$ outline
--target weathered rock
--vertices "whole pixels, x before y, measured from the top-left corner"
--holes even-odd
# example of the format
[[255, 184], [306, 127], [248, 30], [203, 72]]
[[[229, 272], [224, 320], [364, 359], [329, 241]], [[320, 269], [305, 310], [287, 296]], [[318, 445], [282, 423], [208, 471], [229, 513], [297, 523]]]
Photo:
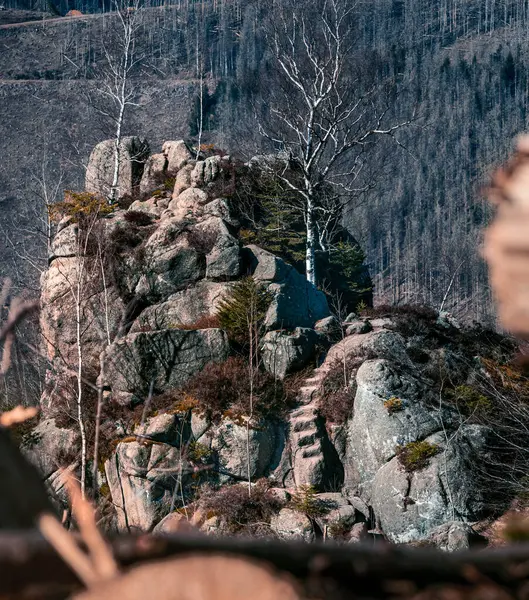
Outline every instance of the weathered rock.
[[48, 479], [59, 467], [64, 466], [70, 461], [75, 459], [79, 449], [79, 434], [75, 430], [57, 427], [54, 419], [47, 419], [42, 421], [30, 432], [23, 438], [20, 447], [22, 452], [27, 459], [38, 468], [43, 480]]
[[170, 296], [167, 301], [146, 308], [133, 323], [130, 332], [134, 333], [140, 331], [178, 328], [179, 325], [194, 325], [205, 317], [213, 317], [217, 311], [221, 300], [227, 295], [233, 284], [226, 282], [216, 282], [203, 280], [185, 289]]
[[402, 335], [398, 333], [384, 329], [373, 331], [370, 335], [365, 334], [360, 337], [359, 353], [367, 357], [374, 357], [388, 359], [400, 367], [414, 369], [414, 366], [407, 352], [406, 342]]
[[168, 206], [169, 210], [171, 210], [179, 221], [200, 218], [204, 213], [204, 206], [208, 203], [209, 199], [206, 192], [198, 188], [187, 188], [180, 193], [176, 198], [173, 197]]
[[206, 266], [205, 256], [190, 245], [190, 236], [185, 224], [178, 219], [169, 219], [162, 222], [145, 244], [143, 274], [139, 279], [135, 291], [137, 295], [149, 297], [158, 301], [167, 297], [204, 277]]
[[[356, 510], [358, 519], [363, 520], [367, 522], [371, 519], [371, 515], [370, 510], [367, 504], [360, 498], [351, 494], [346, 495], [348, 501]], [[347, 489], [343, 491], [347, 493]]]
[[247, 165], [249, 168], [258, 172], [261, 171], [269, 173], [272, 172], [279, 172], [283, 171], [289, 167], [290, 157], [289, 152], [279, 152], [274, 154], [258, 155], [254, 156], [248, 161]]
[[173, 189], [172, 198], [174, 200], [185, 190], [191, 187], [191, 174], [193, 170], [193, 165], [186, 165], [177, 172], [175, 181], [175, 185]]
[[[60, 356], [64, 364], [72, 366], [77, 363], [76, 352], [77, 334], [76, 323], [74, 318], [76, 286], [79, 275], [79, 262], [77, 258], [57, 258], [43, 274], [41, 281], [41, 303], [40, 324], [49, 360], [53, 360], [55, 356]], [[123, 304], [114, 287], [99, 291], [92, 282], [82, 282], [82, 304], [83, 326], [81, 340], [84, 347], [85, 366], [89, 368], [94, 362], [98, 364], [97, 356], [100, 352], [101, 344], [116, 333], [123, 314]]]
[[166, 158], [167, 162], [166, 170], [170, 173], [176, 173], [185, 166], [187, 162], [193, 160], [193, 156], [189, 148], [183, 140], [177, 141], [167, 141], [163, 144], [162, 149], [163, 154]]
[[348, 542], [352, 544], [364, 542], [368, 537], [368, 528], [366, 522], [360, 522], [354, 524], [351, 529], [348, 536]]
[[223, 247], [217, 247], [210, 253], [206, 257], [206, 278], [215, 280], [226, 281], [238, 278], [241, 274], [241, 262], [240, 249], [237, 243]]
[[357, 320], [347, 325], [346, 331], [346, 335], [363, 334], [369, 333], [373, 329], [371, 323], [367, 320]]
[[142, 443], [133, 441], [119, 443], [114, 454], [105, 464], [105, 471], [113, 502], [117, 515], [118, 529], [124, 532], [149, 531], [176, 506], [180, 506], [180, 493], [174, 493], [179, 480], [182, 476], [182, 486], [186, 486], [191, 476], [186, 472], [180, 449], [167, 444]]
[[[118, 180], [118, 197], [132, 194], [133, 190], [140, 185], [145, 163], [150, 153], [149, 146], [146, 140], [133, 136], [122, 138], [120, 145], [120, 162]], [[114, 170], [114, 162], [115, 140], [105, 140], [97, 145], [91, 153], [86, 173], [85, 186], [87, 191], [106, 197], [110, 194]]]
[[222, 173], [222, 168], [223, 158], [219, 156], [212, 156], [202, 161], [198, 161], [195, 166], [191, 174], [191, 185], [194, 187], [206, 187], [216, 179]]
[[77, 224], [74, 223], [62, 228], [53, 238], [50, 245], [50, 253], [48, 259], [51, 261], [57, 258], [61, 258], [74, 257], [79, 254], [78, 228]]
[[451, 521], [440, 526], [431, 531], [427, 541], [441, 550], [451, 552], [463, 550], [467, 550], [472, 547], [477, 546], [486, 546], [486, 538], [475, 532], [469, 524], [458, 521]]
[[323, 510], [322, 514], [317, 516], [315, 520], [322, 531], [326, 531], [329, 538], [340, 537], [338, 530], [348, 530], [353, 526], [356, 520], [356, 511], [340, 493], [322, 493], [315, 496], [317, 502], [319, 503]]
[[312, 328], [317, 321], [326, 317], [330, 314], [325, 295], [308, 282], [304, 276], [297, 272], [295, 268], [288, 264], [278, 257], [256, 246], [251, 245], [245, 248], [245, 258], [251, 273], [256, 280], [268, 285], [268, 289], [275, 295], [265, 319], [265, 325], [268, 330], [280, 329], [284, 328], [307, 327]]
[[146, 200], [142, 201], [137, 200], [133, 202], [129, 208], [130, 211], [136, 211], [143, 212], [151, 216], [156, 219], [160, 217], [162, 213], [167, 207], [168, 201], [164, 202], [156, 198], [153, 197]]
[[328, 316], [328, 317], [321, 319], [315, 323], [314, 330], [321, 335], [325, 336], [329, 342], [333, 343], [338, 341], [342, 336], [342, 330], [339, 320], [334, 316]]
[[218, 198], [204, 205], [204, 215], [218, 217], [231, 226], [236, 228], [239, 227], [239, 222], [236, 218], [228, 202], [225, 198]]
[[113, 401], [128, 404], [132, 394], [140, 400], [144, 400], [153, 381], [155, 393], [178, 387], [202, 368], [209, 362], [225, 361], [229, 353], [229, 345], [225, 333], [217, 329], [189, 331], [175, 329], [161, 331], [133, 333], [116, 341], [105, 350], [106, 375], [106, 385], [111, 389]]
[[187, 423], [183, 423], [173, 414], [167, 413], [163, 413], [148, 419], [146, 423], [138, 425], [134, 430], [134, 433], [139, 436], [144, 436], [152, 440], [159, 442], [167, 443], [171, 445], [180, 447], [182, 439], [185, 435], [186, 440], [190, 431]]
[[249, 440], [246, 425], [240, 425], [225, 417], [220, 424], [209, 429], [206, 435], [201, 438], [202, 443], [205, 437], [209, 438], [210, 447], [216, 454], [218, 458], [219, 478], [221, 482], [226, 482], [236, 478], [248, 478], [248, 464], [250, 471], [250, 477], [254, 480], [267, 475], [272, 466], [276, 441], [276, 433], [274, 425], [267, 421], [252, 424], [249, 430]]
[[287, 540], [298, 540], [308, 542], [314, 541], [315, 537], [315, 533], [311, 522], [309, 518], [300, 512], [287, 508], [283, 508], [278, 514], [273, 516], [271, 520], [271, 529], [277, 534], [279, 538]]
[[146, 160], [140, 184], [140, 191], [142, 194], [152, 192], [156, 187], [158, 182], [157, 179], [167, 171], [168, 162], [167, 157], [163, 154], [153, 154]]
[[446, 523], [457, 519], [463, 521], [476, 521], [482, 516], [485, 508], [483, 488], [478, 479], [478, 464], [486, 464], [488, 454], [487, 449], [487, 439], [490, 433], [487, 428], [477, 425], [464, 425], [452, 437], [450, 443], [446, 443], [444, 434], [439, 433], [426, 438], [429, 443], [437, 445], [440, 451], [437, 455], [429, 459], [429, 464], [425, 468], [409, 473], [405, 472], [397, 456], [380, 468], [374, 479], [371, 498], [372, 507], [383, 531], [390, 541], [397, 543], [403, 543], [427, 539], [434, 529]]
[[239, 277], [241, 273], [242, 262], [239, 241], [235, 238], [227, 224], [223, 219], [213, 216], [208, 216], [194, 226], [194, 236], [203, 241], [198, 245], [202, 245], [203, 251], [207, 253], [206, 260], [206, 277], [210, 279], [226, 281]]
[[187, 521], [184, 515], [183, 515], [178, 512], [172, 512], [163, 517], [162, 519], [153, 529], [153, 534], [170, 534], [184, 531], [189, 532], [193, 532], [193, 527], [189, 524], [186, 526]]
[[288, 374], [300, 369], [307, 365], [314, 355], [317, 345], [320, 340], [320, 336], [312, 329], [298, 327], [292, 333], [284, 330], [267, 332], [262, 341], [262, 359], [264, 368], [275, 377], [282, 379]]
[[[360, 367], [356, 376], [357, 388], [354, 404], [354, 414], [348, 425], [348, 439], [345, 464], [346, 484], [351, 490], [361, 489], [369, 498], [369, 486], [380, 467], [395, 455], [397, 445], [423, 438], [442, 428], [441, 418], [445, 415], [428, 409], [426, 403], [432, 391], [416, 377], [413, 372], [403, 368], [397, 369], [393, 363], [384, 359], [366, 360]], [[383, 403], [392, 398], [398, 398], [402, 403], [402, 408], [399, 412], [390, 413]]]
[[76, 281], [79, 265], [77, 258], [73, 257], [62, 257], [53, 261], [48, 270], [43, 272], [40, 283], [42, 291], [41, 302], [46, 305], [70, 293], [71, 287], [70, 282]]
[[191, 432], [194, 440], [200, 440], [205, 433], [209, 430], [212, 425], [211, 421], [207, 419], [205, 415], [199, 414], [195, 411], [192, 411], [190, 422]]

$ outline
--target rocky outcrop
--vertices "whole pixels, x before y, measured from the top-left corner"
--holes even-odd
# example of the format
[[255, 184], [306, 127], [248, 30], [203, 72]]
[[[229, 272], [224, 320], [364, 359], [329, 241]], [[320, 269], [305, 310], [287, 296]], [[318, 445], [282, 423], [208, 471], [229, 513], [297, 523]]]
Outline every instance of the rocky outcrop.
[[191, 331], [176, 329], [166, 329], [157, 331], [132, 333], [110, 345], [104, 352], [105, 374], [104, 387], [110, 390], [114, 401], [125, 405], [146, 399], [152, 386], [156, 393], [179, 387], [208, 363], [226, 360], [229, 354], [227, 335], [219, 329], [211, 329]]
[[256, 246], [246, 246], [244, 257], [249, 267], [249, 271], [256, 280], [267, 285], [274, 297], [265, 319], [265, 325], [268, 330], [281, 329], [292, 329], [296, 327], [303, 327], [312, 328], [317, 321], [329, 316], [330, 313], [325, 295], [312, 284], [293, 267], [271, 253]]
[[376, 474], [372, 487], [371, 503], [383, 531], [392, 542], [401, 543], [424, 539], [432, 535], [433, 530], [450, 521], [474, 522], [483, 517], [486, 506], [484, 499], [484, 492], [476, 478], [477, 465], [486, 455], [488, 431], [476, 425], [464, 426], [449, 442], [441, 432], [429, 437], [425, 440], [437, 446], [439, 451], [424, 469], [411, 473], [406, 473], [396, 456], [383, 465]]
[[146, 308], [134, 322], [131, 328], [131, 333], [142, 331], [171, 329], [195, 324], [202, 319], [215, 317], [221, 300], [226, 297], [232, 287], [232, 283], [226, 283], [203, 280], [194, 285], [187, 288], [170, 296], [167, 301]]
[[[356, 378], [357, 389], [354, 406], [354, 413], [348, 423], [348, 437], [346, 461], [346, 482], [353, 488], [360, 488], [368, 495], [371, 482], [380, 468], [394, 456], [398, 445], [424, 438], [442, 428], [444, 414], [428, 408], [428, 399], [431, 403], [433, 398], [428, 398], [426, 387], [414, 375], [412, 369], [397, 366], [386, 359], [367, 360], [360, 366]], [[402, 402], [401, 410], [391, 415], [383, 403], [392, 398], [397, 398]]]
[[307, 542], [311, 542], [315, 540], [315, 534], [313, 526], [309, 518], [305, 515], [299, 512], [289, 508], [285, 508], [280, 510], [277, 516], [273, 517], [271, 521], [271, 528], [277, 535], [280, 539], [289, 540], [295, 540]]
[[270, 332], [265, 335], [262, 342], [262, 355], [263, 365], [266, 370], [277, 378], [284, 379], [287, 374], [297, 371], [306, 366], [315, 353], [318, 343], [322, 341], [316, 330], [298, 327], [292, 332], [283, 330]]
[[[476, 354], [474, 338], [448, 319], [422, 316], [416, 324], [408, 315], [386, 314], [371, 318], [350, 314], [343, 323], [330, 314], [326, 296], [285, 260], [257, 246], [241, 244], [238, 219], [224, 193], [229, 191], [235, 169], [229, 157], [199, 157], [183, 142], [172, 141], [147, 160], [141, 182], [142, 199], [97, 220], [97, 241], [79, 253], [80, 224], [71, 216], [62, 220], [52, 241], [49, 268], [42, 278], [42, 326], [50, 367], [42, 403], [45, 419], [35, 430], [34, 446], [24, 449], [60, 500], [64, 483], [56, 457], [67, 457], [72, 470], [78, 468], [78, 457], [67, 452], [78, 445], [77, 428], [59, 428], [53, 418], [74, 409], [79, 348], [83, 358], [82, 383], [93, 382], [84, 392], [86, 415], [91, 418], [95, 395], [104, 399], [105, 416], [104, 431], [111, 433], [105, 452], [105, 467], [95, 484], [111, 498], [118, 530], [172, 530], [180, 519], [171, 515], [180, 505], [191, 511], [196, 493], [205, 482], [214, 487], [266, 478], [283, 499], [266, 525], [280, 538], [311, 541], [320, 537], [355, 543], [371, 535], [399, 543], [429, 543], [451, 551], [474, 543], [472, 524], [496, 508], [475, 463], [493, 462], [494, 431], [475, 421], [443, 393], [446, 386], [470, 385], [483, 375], [483, 362], [468, 358], [469, 348]], [[264, 406], [259, 413], [240, 409], [245, 404], [231, 401], [236, 410], [227, 409], [223, 398], [201, 398], [198, 388], [182, 387], [210, 363], [221, 363], [246, 349], [246, 340], [229, 338], [219, 327], [218, 308], [240, 279], [250, 274], [272, 298], [259, 333], [259, 367], [273, 377], [274, 391], [289, 390], [281, 407]], [[109, 169], [97, 166], [109, 158], [111, 144], [104, 143], [94, 150], [91, 169], [105, 179]], [[402, 459], [407, 447], [423, 442], [430, 454], [410, 467]], [[244, 385], [214, 375], [223, 396], [244, 395]], [[288, 499], [303, 490], [322, 510], [299, 510]], [[123, 170], [121, 184], [131, 191], [138, 186], [138, 174]], [[296, 387], [288, 376], [311, 365], [315, 367]], [[223, 518], [215, 514], [203, 531], [218, 532]], [[130, 157], [142, 140], [127, 138]]]
[[105, 472], [112, 500], [116, 510], [118, 529], [122, 531], [148, 531], [174, 508], [182, 505], [182, 491], [191, 477], [183, 448], [186, 440], [182, 435], [181, 423], [176, 416], [162, 415], [151, 420], [147, 426], [137, 431], [140, 436], [117, 444], [116, 449], [112, 456], [105, 464]]
[[248, 430], [245, 425], [236, 423], [228, 418], [223, 420], [220, 425], [210, 428], [207, 434], [199, 439], [203, 444], [205, 440], [209, 440], [209, 446], [215, 453], [218, 463], [217, 467], [221, 483], [232, 480], [233, 478], [243, 480], [249, 477], [253, 480], [258, 479], [270, 473], [273, 459], [275, 455], [278, 442], [276, 429], [272, 423], [264, 421], [252, 425]]
[[[119, 165], [117, 191], [117, 196], [121, 197], [132, 194], [135, 189], [140, 186], [145, 163], [149, 157], [150, 151], [147, 140], [132, 136], [122, 138], [119, 148]], [[114, 174], [115, 140], [107, 140], [98, 144], [91, 153], [85, 176], [85, 187], [86, 191], [105, 197], [109, 196], [111, 189]]]

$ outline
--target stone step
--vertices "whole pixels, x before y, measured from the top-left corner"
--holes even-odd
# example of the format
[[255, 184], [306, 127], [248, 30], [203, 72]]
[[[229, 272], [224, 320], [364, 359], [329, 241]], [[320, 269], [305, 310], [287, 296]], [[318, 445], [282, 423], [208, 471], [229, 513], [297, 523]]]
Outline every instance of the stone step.
[[[315, 427], [312, 431], [306, 431], [299, 435], [300, 436], [292, 436], [296, 446], [305, 448], [314, 445], [317, 441], [317, 431]], [[295, 438], [297, 437], [297, 441]]]
[[304, 405], [293, 410], [290, 414], [290, 422], [299, 419], [303, 419], [310, 418], [314, 419], [316, 416], [316, 409], [312, 406], [308, 405]]
[[303, 459], [321, 457], [322, 462], [324, 459], [320, 441], [318, 439], [315, 443], [309, 446], [303, 447], [301, 455]]
[[311, 415], [308, 415], [307, 418], [301, 419], [303, 418], [291, 419], [291, 432], [297, 433], [304, 432], [313, 429], [317, 429], [315, 424], [314, 419]]

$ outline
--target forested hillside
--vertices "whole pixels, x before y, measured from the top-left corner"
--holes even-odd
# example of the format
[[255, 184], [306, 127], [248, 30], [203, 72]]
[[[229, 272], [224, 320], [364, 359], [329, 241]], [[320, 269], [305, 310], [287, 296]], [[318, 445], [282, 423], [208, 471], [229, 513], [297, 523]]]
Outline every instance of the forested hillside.
[[[354, 54], [360, 90], [378, 84], [391, 121], [413, 120], [390, 139], [366, 148], [361, 180], [368, 189], [351, 200], [343, 219], [364, 248], [375, 284], [376, 300], [393, 303], [426, 302], [439, 307], [447, 293], [445, 306], [466, 319], [486, 319], [493, 313], [485, 269], [478, 254], [479, 232], [488, 215], [479, 197], [492, 166], [502, 159], [511, 146], [513, 136], [525, 129], [527, 102], [526, 43], [529, 3], [513, 0], [502, 2], [491, 0], [453, 1], [376, 0], [356, 7]], [[180, 2], [164, 7], [149, 2], [139, 39], [147, 61], [136, 78], [143, 106], [132, 113], [126, 125], [127, 133], [155, 132], [154, 144], [168, 138], [196, 137], [202, 81], [207, 87], [202, 95], [204, 140], [229, 149], [247, 158], [265, 143], [255, 127], [255, 114], [273, 76], [261, 26], [270, 11], [270, 4], [258, 0], [222, 1]], [[0, 60], [1, 130], [6, 158], [0, 170], [3, 229], [12, 231], [21, 215], [33, 205], [34, 193], [23, 174], [46, 170], [49, 185], [78, 182], [90, 146], [108, 136], [102, 123], [96, 123], [89, 90], [97, 85], [104, 41], [113, 17], [96, 15], [0, 28]], [[53, 4], [58, 15], [72, 9], [96, 13], [110, 8], [105, 3], [73, 2]], [[6, 7], [49, 10], [50, 4], [6, 1]], [[25, 119], [23, 132], [17, 124], [21, 107], [36, 117]], [[13, 260], [7, 243], [2, 249], [3, 257]], [[50, 113], [44, 122], [36, 116]]]

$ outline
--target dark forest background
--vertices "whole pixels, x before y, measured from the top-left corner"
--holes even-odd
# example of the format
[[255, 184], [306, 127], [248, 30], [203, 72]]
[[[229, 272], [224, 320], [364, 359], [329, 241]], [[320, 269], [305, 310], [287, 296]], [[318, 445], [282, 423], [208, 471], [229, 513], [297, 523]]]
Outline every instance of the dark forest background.
[[[516, 0], [374, 0], [357, 4], [354, 46], [355, 67], [364, 74], [359, 86], [379, 85], [390, 118], [396, 121], [414, 116], [414, 123], [366, 152], [362, 177], [369, 189], [352, 199], [344, 215], [345, 224], [362, 245], [375, 287], [375, 301], [391, 303], [427, 303], [439, 308], [448, 290], [445, 307], [464, 320], [492, 321], [494, 312], [485, 267], [479, 255], [480, 234], [491, 213], [481, 198], [491, 170], [511, 150], [513, 137], [525, 129], [528, 103], [529, 1]], [[0, 225], [5, 236], [0, 242], [1, 275], [13, 275], [20, 286], [37, 289], [39, 265], [46, 264], [33, 234], [24, 235], [34, 222], [44, 177], [48, 186], [81, 187], [83, 167], [94, 144], [110, 135], [89, 104], [102, 56], [102, 41], [112, 23], [108, 1], [3, 1], [6, 8], [20, 9], [19, 20], [35, 19], [34, 23], [0, 28], [0, 136], [3, 156], [0, 162]], [[146, 136], [155, 152], [164, 139], [195, 138], [200, 87], [204, 87], [204, 140], [246, 159], [265, 147], [254, 120], [266, 107], [262, 101], [274, 75], [261, 28], [271, 4], [260, 0], [148, 2], [140, 40], [147, 61], [136, 77], [144, 101], [126, 123], [126, 132]], [[61, 17], [73, 8], [89, 15], [83, 18]], [[23, 255], [38, 255], [37, 265], [29, 265]], [[7, 23], [6, 11], [0, 11], [0, 23]]]

